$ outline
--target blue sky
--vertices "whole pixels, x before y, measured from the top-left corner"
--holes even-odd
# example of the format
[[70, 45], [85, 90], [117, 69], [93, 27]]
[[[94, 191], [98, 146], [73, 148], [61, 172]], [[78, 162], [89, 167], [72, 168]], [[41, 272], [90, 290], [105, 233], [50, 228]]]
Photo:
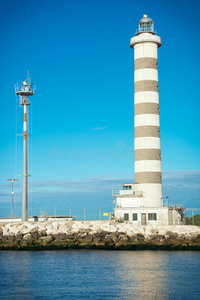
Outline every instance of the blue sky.
[[[30, 214], [39, 215], [40, 209], [53, 213], [55, 206], [57, 214], [68, 213], [70, 209], [79, 219], [83, 218], [83, 206], [86, 210], [86, 218], [97, 218], [100, 205], [102, 211], [112, 211], [112, 189], [119, 189], [124, 181], [134, 182], [133, 138], [134, 128], [134, 53], [130, 46], [130, 38], [134, 36], [138, 22], [145, 12], [155, 21], [155, 28], [162, 41], [162, 45], [159, 49], [159, 79], [161, 130], [161, 144], [163, 179], [163, 197], [169, 195], [172, 202], [187, 202], [187, 207], [200, 207], [200, 196], [199, 181], [200, 177], [199, 138], [199, 73], [200, 59], [199, 54], [200, 42], [199, 35], [200, 25], [199, 21], [200, 3], [196, 1], [121, 1], [34, 1], [0, 1], [0, 16], [1, 38], [0, 58], [1, 68], [0, 73], [1, 125], [0, 212], [0, 216], [7, 216], [10, 212], [10, 184], [6, 182], [7, 178], [15, 177], [22, 172], [22, 137], [16, 137], [16, 133], [22, 133], [23, 110], [17, 103], [13, 85], [25, 79], [29, 70], [32, 81], [36, 86], [36, 93], [32, 100], [29, 123], [31, 136], [30, 145], [29, 173], [33, 175], [30, 179]], [[14, 206], [16, 214], [21, 215], [21, 189], [22, 181], [20, 176], [16, 185]]]

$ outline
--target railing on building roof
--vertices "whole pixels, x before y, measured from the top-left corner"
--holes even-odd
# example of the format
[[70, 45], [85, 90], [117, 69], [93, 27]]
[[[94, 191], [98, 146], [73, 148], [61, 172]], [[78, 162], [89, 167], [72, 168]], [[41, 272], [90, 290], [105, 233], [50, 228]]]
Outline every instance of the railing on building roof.
[[168, 200], [163, 200], [163, 207], [167, 207], [180, 208], [184, 208], [183, 203], [182, 204], [173, 202], [169, 202]]
[[124, 190], [112, 190], [112, 196], [121, 196], [119, 195], [124, 196], [131, 196], [129, 195], [136, 197], [141, 197], [143, 195], [142, 192], [142, 191]]

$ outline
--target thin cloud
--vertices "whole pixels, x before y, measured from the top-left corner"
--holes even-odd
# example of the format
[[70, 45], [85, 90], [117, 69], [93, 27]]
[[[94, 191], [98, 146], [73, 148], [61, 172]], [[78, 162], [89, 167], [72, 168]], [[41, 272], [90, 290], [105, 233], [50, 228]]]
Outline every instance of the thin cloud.
[[[80, 217], [82, 207], [85, 207], [87, 211], [91, 209], [91, 217], [95, 218], [93, 211], [98, 213], [99, 206], [106, 211], [113, 211], [113, 205], [112, 190], [118, 190], [122, 189], [122, 183], [127, 182], [134, 183], [134, 177], [125, 177], [117, 178], [111, 175], [88, 178], [81, 180], [72, 180], [68, 179], [56, 180], [47, 180], [35, 182], [32, 182], [32, 187], [29, 191], [29, 196], [30, 208], [32, 204], [33, 212], [37, 215], [40, 209], [41, 208], [52, 213], [55, 206], [58, 213], [62, 214], [64, 210], [65, 212], [67, 207], [71, 207], [76, 215]], [[166, 196], [169, 196], [169, 202], [184, 203], [186, 202], [187, 207], [200, 207], [200, 170], [191, 170], [187, 171], [163, 171], [163, 199], [165, 200]], [[5, 209], [0, 208], [0, 213], [3, 217], [10, 210], [10, 186], [5, 186], [5, 184], [1, 184], [0, 205], [5, 205]], [[19, 183], [15, 188], [15, 195], [14, 200], [17, 206], [18, 213], [20, 216], [21, 208], [21, 186]]]
[[95, 130], [97, 130], [95, 131], [107, 129], [109, 127], [94, 127], [90, 129]]

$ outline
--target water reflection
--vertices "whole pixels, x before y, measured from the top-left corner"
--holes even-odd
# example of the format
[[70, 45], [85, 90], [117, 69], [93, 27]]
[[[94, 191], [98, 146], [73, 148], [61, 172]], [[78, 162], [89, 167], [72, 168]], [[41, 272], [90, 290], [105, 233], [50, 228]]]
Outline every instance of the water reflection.
[[90, 299], [196, 299], [200, 299], [200, 292], [199, 288], [200, 276], [199, 268], [200, 266], [200, 253], [194, 252], [175, 252], [141, 251], [132, 252], [126, 251], [64, 251], [18, 252], [2, 252], [0, 254], [0, 299]]
[[117, 258], [117, 271], [121, 281], [121, 286], [126, 287], [121, 290], [121, 298], [126, 299], [200, 299], [200, 288], [199, 290], [200, 274], [199, 270], [200, 264], [200, 253], [194, 252], [177, 252], [145, 251], [140, 251], [136, 252], [126, 252], [121, 255], [121, 253], [117, 253], [115, 258]]
[[145, 251], [140, 252], [125, 252], [121, 258], [119, 254], [119, 263], [118, 265], [120, 269], [123, 269], [123, 272], [118, 273], [124, 276], [123, 282], [126, 286], [126, 294], [122, 295], [126, 298], [132, 299], [136, 298], [147, 299], [163, 299], [166, 294], [166, 274], [164, 273], [163, 264], [166, 262], [162, 254], [157, 252]]

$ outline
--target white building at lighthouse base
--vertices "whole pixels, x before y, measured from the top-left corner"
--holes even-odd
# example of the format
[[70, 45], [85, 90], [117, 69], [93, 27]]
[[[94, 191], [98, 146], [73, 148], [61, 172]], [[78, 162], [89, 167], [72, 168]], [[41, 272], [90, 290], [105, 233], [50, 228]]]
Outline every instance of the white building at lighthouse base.
[[145, 194], [142, 190], [142, 184], [123, 184], [123, 190], [113, 191], [112, 193], [115, 198], [115, 202], [114, 217], [116, 221], [121, 222], [126, 222], [131, 223], [134, 225], [159, 225], [163, 226], [174, 225], [180, 225], [184, 224], [184, 209], [182, 205], [174, 204], [174, 205], [166, 203], [165, 204], [161, 203], [156, 206], [154, 205], [151, 206], [151, 201], [148, 200]]

